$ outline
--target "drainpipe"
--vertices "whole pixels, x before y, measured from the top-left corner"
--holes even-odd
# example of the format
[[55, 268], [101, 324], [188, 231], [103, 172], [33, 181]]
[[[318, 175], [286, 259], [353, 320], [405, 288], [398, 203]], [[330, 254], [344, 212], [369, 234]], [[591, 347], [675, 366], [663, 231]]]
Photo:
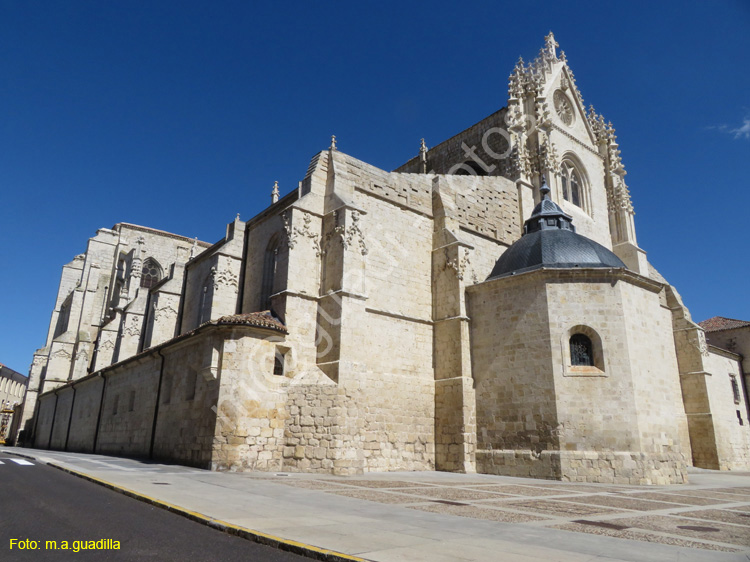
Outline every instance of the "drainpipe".
[[75, 404], [76, 390], [74, 383], [71, 387], [73, 391], [73, 395], [71, 403], [68, 423], [65, 443], [63, 451], [68, 451], [68, 445], [69, 439], [72, 420], [74, 405]]
[[59, 397], [56, 389], [54, 392], [55, 396], [55, 406], [54, 406], [52, 419], [49, 436], [47, 449], [50, 450], [51, 448], [51, 442], [55, 421], [56, 413]]
[[92, 449], [92, 453], [96, 454], [96, 450], [98, 442], [98, 438], [100, 427], [104, 400], [107, 380], [103, 373], [98, 374], [103, 380], [101, 396], [100, 397], [100, 402], [93, 444]]
[[153, 459], [153, 455], [155, 443], [155, 434], [157, 425], [160, 400], [164, 372], [165, 358], [162, 353], [162, 349], [158, 349], [157, 352], [161, 358], [160, 370], [159, 375], [159, 379], [153, 417], [149, 453], [149, 459]]

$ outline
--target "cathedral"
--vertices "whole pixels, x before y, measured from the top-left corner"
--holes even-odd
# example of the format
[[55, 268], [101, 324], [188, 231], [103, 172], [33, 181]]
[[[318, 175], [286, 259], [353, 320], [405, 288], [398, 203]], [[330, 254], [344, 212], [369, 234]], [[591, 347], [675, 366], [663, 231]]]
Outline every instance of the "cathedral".
[[374, 471], [441, 470], [588, 482], [663, 484], [687, 482], [687, 466], [731, 470], [750, 470], [750, 425], [742, 358], [750, 353], [750, 340], [744, 331], [728, 346], [715, 318], [709, 327], [695, 323], [676, 289], [658, 273], [637, 241], [633, 208], [614, 128], [592, 107], [586, 109], [568, 61], [550, 32], [534, 62], [519, 61], [510, 74], [506, 106], [430, 149], [423, 140], [418, 154], [390, 173], [337, 150], [336, 141], [313, 157], [299, 187], [281, 199], [275, 185], [268, 208], [248, 221], [234, 220], [215, 244], [123, 222], [97, 232], [84, 251], [64, 267], [45, 345], [34, 354], [19, 440], [32, 447], [157, 459], [216, 470], [303, 471], [348, 475]]

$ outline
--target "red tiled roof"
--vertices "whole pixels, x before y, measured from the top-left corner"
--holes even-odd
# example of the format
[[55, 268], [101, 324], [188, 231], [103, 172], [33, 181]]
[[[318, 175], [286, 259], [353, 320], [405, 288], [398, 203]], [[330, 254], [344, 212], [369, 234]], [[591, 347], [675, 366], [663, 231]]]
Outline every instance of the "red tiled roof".
[[275, 330], [286, 334], [288, 332], [284, 324], [279, 320], [271, 315], [270, 311], [257, 312], [240, 314], [224, 316], [215, 321], [216, 324], [230, 324], [254, 326]]
[[750, 326], [750, 321], [745, 321], [727, 318], [719, 316], [716, 316], [698, 323], [706, 332], [710, 332]]

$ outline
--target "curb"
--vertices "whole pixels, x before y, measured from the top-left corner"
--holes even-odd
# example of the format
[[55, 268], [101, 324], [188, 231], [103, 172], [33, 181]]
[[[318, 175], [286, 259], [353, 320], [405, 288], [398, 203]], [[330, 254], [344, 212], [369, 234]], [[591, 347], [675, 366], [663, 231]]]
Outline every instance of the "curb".
[[238, 526], [174, 505], [121, 486], [57, 464], [53, 462], [41, 461], [33, 456], [5, 450], [1, 452], [45, 463], [48, 466], [99, 485], [119, 493], [224, 532], [254, 542], [324, 562], [369, 562], [366, 559], [283, 538]]

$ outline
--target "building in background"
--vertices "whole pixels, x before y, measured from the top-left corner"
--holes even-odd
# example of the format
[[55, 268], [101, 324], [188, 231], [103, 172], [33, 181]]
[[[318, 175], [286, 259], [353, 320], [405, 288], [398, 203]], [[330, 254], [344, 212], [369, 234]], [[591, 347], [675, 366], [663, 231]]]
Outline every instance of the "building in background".
[[686, 482], [686, 466], [748, 469], [750, 456], [750, 427], [744, 386], [713, 384], [718, 373], [740, 375], [739, 354], [707, 345], [703, 328], [693, 322], [677, 291], [657, 272], [637, 243], [633, 208], [614, 128], [591, 107], [587, 111], [569, 65], [551, 33], [533, 63], [519, 61], [511, 74], [505, 107], [431, 149], [423, 140], [418, 155], [390, 173], [339, 151], [336, 142], [314, 156], [299, 187], [281, 199], [274, 187], [269, 208], [248, 221], [234, 219], [214, 245], [125, 223], [98, 232], [84, 253], [65, 266], [45, 346], [35, 353], [24, 420], [24, 441], [36, 447], [149, 457], [220, 470], [316, 471], [343, 474], [393, 470], [447, 470], [582, 481], [644, 484]]
[[0, 444], [14, 444], [20, 419], [21, 407], [24, 401], [28, 382], [27, 377], [0, 363]]

